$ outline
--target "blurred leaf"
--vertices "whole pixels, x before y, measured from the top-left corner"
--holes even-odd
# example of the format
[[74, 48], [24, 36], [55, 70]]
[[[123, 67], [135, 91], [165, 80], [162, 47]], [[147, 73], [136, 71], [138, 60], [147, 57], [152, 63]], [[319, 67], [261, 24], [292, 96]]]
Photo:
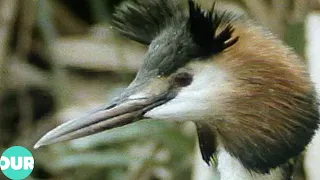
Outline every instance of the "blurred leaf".
[[114, 167], [118, 167], [120, 166], [125, 167], [127, 166], [129, 162], [133, 160], [126, 154], [119, 152], [111, 151], [99, 152], [91, 151], [93, 152], [83, 153], [79, 153], [71, 155], [63, 155], [58, 158], [58, 159], [53, 161], [52, 164], [53, 164], [52, 168], [56, 171], [60, 171], [62, 170], [84, 166], [92, 168], [97, 168]]
[[107, 20], [108, 18], [107, 12], [105, 7], [106, 5], [105, 6], [105, 1], [103, 0], [91, 0], [88, 2], [90, 2], [92, 14], [94, 18], [95, 21], [98, 22], [102, 22]]
[[288, 43], [289, 46], [293, 47], [296, 52], [301, 56], [304, 57], [305, 55], [304, 51], [305, 49], [305, 44], [306, 42], [304, 34], [305, 34], [305, 30], [304, 23], [296, 23], [292, 24], [289, 24], [287, 28], [286, 27], [286, 31], [284, 39], [286, 43]]

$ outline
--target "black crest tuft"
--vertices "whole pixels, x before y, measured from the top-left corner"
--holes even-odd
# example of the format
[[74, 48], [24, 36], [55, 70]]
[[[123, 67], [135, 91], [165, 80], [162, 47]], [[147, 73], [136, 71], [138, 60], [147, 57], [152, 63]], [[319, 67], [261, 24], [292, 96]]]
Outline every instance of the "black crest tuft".
[[173, 0], [152, 0], [148, 1], [142, 0], [133, 0], [124, 4], [116, 9], [113, 23], [115, 28], [126, 37], [135, 41], [148, 45], [161, 33], [167, 29], [174, 26], [177, 29], [188, 28], [183, 32], [188, 32], [192, 38], [192, 42], [198, 47], [196, 51], [198, 56], [208, 56], [220, 52], [236, 43], [238, 41], [238, 37], [231, 37], [234, 30], [231, 24], [232, 16], [228, 13], [222, 13], [214, 10], [214, 4], [210, 11], [206, 11], [200, 8], [201, 7], [192, 0], [188, 0], [189, 8], [188, 12], [181, 1]]
[[[190, 29], [194, 42], [199, 45], [204, 53], [209, 55], [220, 52], [236, 43], [238, 41], [238, 37], [232, 38], [231, 40], [232, 33], [234, 32], [234, 28], [231, 26], [230, 22], [232, 19], [232, 15], [228, 14], [225, 12], [220, 14], [214, 11], [215, 3], [213, 5], [211, 11], [205, 11], [201, 9], [199, 5], [195, 4], [194, 0], [189, 0], [189, 12], [190, 16], [188, 22], [190, 26]], [[217, 33], [219, 27], [224, 27], [219, 34]]]

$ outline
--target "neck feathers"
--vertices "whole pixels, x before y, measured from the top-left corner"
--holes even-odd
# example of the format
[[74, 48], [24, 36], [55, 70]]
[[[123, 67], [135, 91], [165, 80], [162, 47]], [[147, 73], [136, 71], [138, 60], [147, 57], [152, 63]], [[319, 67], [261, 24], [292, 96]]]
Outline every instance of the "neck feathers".
[[203, 140], [204, 135], [199, 135], [200, 144], [203, 144], [202, 151], [204, 160], [208, 161], [209, 154], [216, 151], [216, 149], [210, 149], [207, 142], [213, 142], [224, 147], [225, 151], [240, 162], [248, 171], [260, 174], [267, 174], [287, 163], [291, 159], [299, 156], [305, 149], [313, 137], [319, 124], [319, 106], [313, 84], [310, 79], [305, 63], [298, 56], [269, 33], [251, 25], [233, 23], [235, 29], [234, 36], [240, 36], [239, 41], [222, 54], [217, 55], [213, 59], [216, 66], [229, 75], [230, 79], [224, 83], [233, 84], [225, 92], [223, 99], [219, 104], [217, 115], [218, 119], [214, 119], [206, 121], [207, 126], [214, 132], [210, 140]]
[[292, 175], [295, 168], [295, 164], [289, 163], [287, 163], [283, 165], [273, 169], [268, 173], [264, 174], [249, 171], [249, 170], [244, 167], [240, 161], [232, 156], [223, 148], [219, 148], [217, 152], [217, 169], [219, 170], [220, 174], [220, 179], [223, 180], [293, 180], [294, 177]]

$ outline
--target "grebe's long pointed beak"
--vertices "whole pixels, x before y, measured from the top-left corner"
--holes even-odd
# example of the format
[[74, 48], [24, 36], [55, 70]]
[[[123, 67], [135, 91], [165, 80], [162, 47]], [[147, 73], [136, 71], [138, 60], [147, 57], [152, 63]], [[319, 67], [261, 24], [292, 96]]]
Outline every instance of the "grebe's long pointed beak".
[[132, 90], [122, 93], [122, 97], [118, 99], [112, 103], [108, 106], [97, 110], [83, 117], [72, 120], [62, 124], [54, 129], [50, 131], [46, 134], [35, 144], [34, 148], [38, 148], [42, 146], [51, 144], [63, 141], [79, 138], [100, 132], [105, 130], [114, 128], [118, 127], [143, 119], [143, 115], [148, 111], [156, 107], [165, 103], [173, 98], [167, 89], [163, 89], [163, 91], [158, 91], [154, 94], [149, 94], [147, 95], [139, 92], [139, 96], [131, 96]]

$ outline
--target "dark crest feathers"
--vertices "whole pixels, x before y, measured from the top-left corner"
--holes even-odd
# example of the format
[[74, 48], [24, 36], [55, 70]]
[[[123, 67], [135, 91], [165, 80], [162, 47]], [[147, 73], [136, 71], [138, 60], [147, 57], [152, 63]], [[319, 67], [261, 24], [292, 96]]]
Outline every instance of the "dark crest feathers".
[[118, 7], [115, 12], [113, 18], [113, 24], [116, 29], [125, 36], [133, 40], [143, 44], [149, 45], [154, 38], [169, 24], [173, 21], [177, 21], [182, 18], [184, 9], [175, 0], [171, 1], [165, 0], [152, 0], [148, 1], [144, 0], [133, 0], [128, 2], [127, 2], [122, 6]]
[[218, 144], [216, 137], [215, 131], [214, 131], [210, 128], [210, 124], [207, 124], [202, 122], [198, 122], [194, 124], [196, 124], [198, 137], [201, 154], [204, 161], [205, 161], [209, 166], [211, 162], [216, 163], [215, 160], [214, 156], [213, 156], [216, 151]]
[[[213, 53], [217, 53], [231, 46], [238, 41], [238, 37], [231, 39], [231, 36], [234, 30], [230, 23], [232, 19], [231, 15], [225, 12], [220, 14], [214, 12], [215, 2], [210, 11], [205, 11], [201, 9], [199, 5], [195, 4], [194, 0], [189, 0], [189, 12], [190, 18], [189, 16], [190, 29], [191, 33], [196, 44], [200, 45], [204, 50]], [[217, 33], [218, 28], [224, 23], [226, 24], [223, 30], [218, 34]]]
[[199, 52], [203, 55], [208, 55], [219, 52], [231, 46], [238, 41], [238, 37], [231, 38], [234, 29], [230, 23], [233, 18], [229, 13], [222, 13], [214, 10], [214, 4], [210, 11], [206, 11], [200, 8], [201, 7], [192, 0], [188, 0], [189, 8], [189, 12], [185, 10], [184, 6], [180, 1], [170, 0], [153, 0], [149, 1], [141, 0], [134, 0], [124, 4], [124, 5], [117, 8], [114, 17], [113, 25], [120, 33], [129, 38], [140, 43], [148, 45], [163, 31], [170, 25], [188, 23], [187, 30], [191, 35], [194, 43], [198, 45], [203, 52]]

